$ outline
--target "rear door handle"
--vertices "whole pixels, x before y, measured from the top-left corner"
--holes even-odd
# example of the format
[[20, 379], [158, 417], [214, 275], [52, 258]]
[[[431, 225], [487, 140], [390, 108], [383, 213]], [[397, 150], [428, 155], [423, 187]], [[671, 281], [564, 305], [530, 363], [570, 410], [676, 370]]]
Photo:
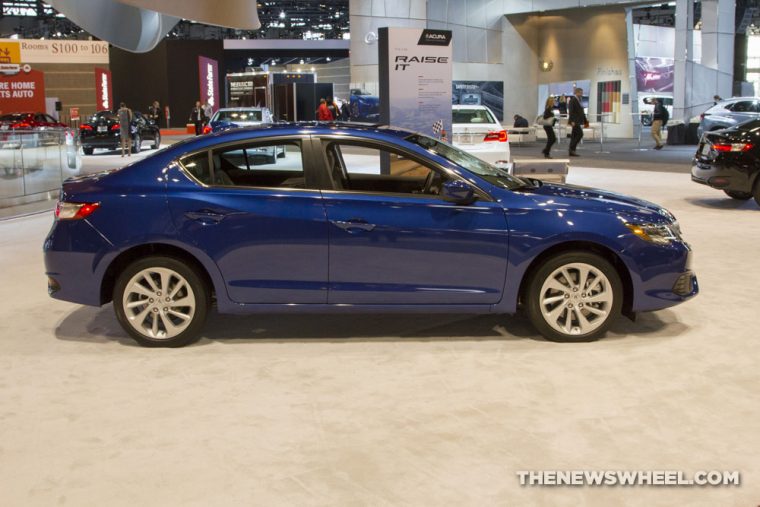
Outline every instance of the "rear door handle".
[[188, 218], [206, 225], [211, 225], [219, 223], [232, 213], [220, 212], [212, 210], [207, 210], [203, 210], [186, 212], [184, 215]]
[[347, 221], [335, 220], [331, 220], [331, 223], [344, 230], [350, 233], [361, 231], [371, 231], [375, 228], [375, 224], [370, 224], [365, 221], [361, 219], [352, 219]]

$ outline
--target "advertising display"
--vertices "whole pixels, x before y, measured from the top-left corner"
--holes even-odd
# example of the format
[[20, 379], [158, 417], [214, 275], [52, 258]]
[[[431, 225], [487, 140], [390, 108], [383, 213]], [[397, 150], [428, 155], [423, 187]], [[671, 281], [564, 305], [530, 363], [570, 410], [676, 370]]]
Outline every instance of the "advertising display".
[[0, 113], [4, 113], [30, 111], [46, 111], [45, 98], [44, 75], [41, 71], [33, 70], [8, 76], [0, 75]]
[[620, 123], [621, 97], [621, 81], [607, 81], [597, 83], [597, 102], [598, 108], [597, 121], [603, 121], [607, 123]]
[[499, 121], [503, 121], [503, 108], [504, 104], [503, 81], [453, 81], [452, 88], [452, 103], [464, 105], [482, 105], [488, 107], [496, 116]]
[[637, 57], [635, 60], [637, 87], [639, 92], [673, 92], [675, 64], [672, 58], [649, 57]]
[[113, 102], [112, 85], [111, 73], [109, 70], [100, 68], [95, 68], [96, 107], [97, 111], [106, 110], [116, 110], [117, 108]]
[[218, 64], [216, 60], [202, 56], [198, 56], [200, 87], [200, 101], [204, 104], [208, 104], [215, 113], [220, 108], [219, 91]]
[[392, 28], [384, 27], [379, 29], [380, 122], [412, 130], [441, 139], [450, 139], [452, 116], [452, 31], [409, 28]]
[[108, 42], [98, 41], [63, 40], [58, 41], [48, 40], [30, 40], [0, 39], [0, 63], [84, 63], [109, 64], [109, 47]]

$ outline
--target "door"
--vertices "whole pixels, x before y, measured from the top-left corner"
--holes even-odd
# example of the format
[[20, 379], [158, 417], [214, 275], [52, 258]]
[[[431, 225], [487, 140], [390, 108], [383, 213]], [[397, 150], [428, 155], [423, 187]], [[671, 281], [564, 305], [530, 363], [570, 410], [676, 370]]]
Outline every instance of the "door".
[[485, 196], [473, 204], [465, 206], [445, 202], [438, 194], [443, 182], [452, 176], [419, 158], [389, 146], [365, 141], [359, 142], [323, 140], [324, 154], [335, 185], [334, 190], [323, 192], [330, 237], [329, 267], [330, 279], [328, 302], [338, 304], [493, 304], [500, 301], [505, 280], [508, 239], [506, 219], [503, 209]]
[[309, 173], [305, 169], [303, 148], [308, 139], [280, 138], [273, 140], [228, 146], [191, 155], [180, 162], [190, 179], [170, 182], [168, 187], [170, 208], [181, 239], [202, 250], [214, 260], [223, 276], [230, 299], [240, 303], [327, 303], [328, 232], [320, 190], [314, 190]]

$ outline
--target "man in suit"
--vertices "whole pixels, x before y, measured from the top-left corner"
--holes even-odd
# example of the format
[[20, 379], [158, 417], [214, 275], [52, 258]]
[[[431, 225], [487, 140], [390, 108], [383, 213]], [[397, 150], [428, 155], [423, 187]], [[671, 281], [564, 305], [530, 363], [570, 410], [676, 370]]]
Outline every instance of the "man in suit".
[[195, 105], [190, 112], [189, 121], [194, 124], [196, 136], [202, 134], [203, 126], [207, 119], [203, 108], [200, 101], [196, 101]]
[[586, 116], [581, 101], [583, 90], [580, 88], [574, 88], [574, 95], [568, 99], [568, 123], [571, 127], [571, 139], [569, 149], [569, 156], [579, 156], [576, 152], [577, 146], [583, 137], [583, 128], [587, 121]]

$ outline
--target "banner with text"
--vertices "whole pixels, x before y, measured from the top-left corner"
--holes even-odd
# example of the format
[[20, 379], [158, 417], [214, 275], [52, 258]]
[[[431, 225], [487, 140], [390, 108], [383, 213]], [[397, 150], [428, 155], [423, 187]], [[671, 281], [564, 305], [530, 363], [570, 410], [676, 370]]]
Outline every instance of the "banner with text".
[[405, 128], [441, 139], [451, 140], [452, 102], [452, 32], [447, 30], [384, 27], [379, 29], [380, 119], [382, 123]]
[[45, 99], [44, 74], [40, 71], [32, 70], [30, 71], [8, 76], [0, 75], [0, 113], [7, 114], [7, 113], [31, 111], [45, 111]]
[[200, 99], [203, 104], [209, 104], [215, 113], [219, 108], [219, 90], [218, 65], [217, 61], [200, 55], [198, 58], [200, 85]]
[[56, 41], [46, 40], [0, 39], [0, 63], [21, 63], [25, 64], [36, 63], [86, 63], [109, 64], [109, 42], [95, 41], [65, 40]]
[[97, 111], [106, 110], [116, 111], [119, 108], [113, 103], [112, 86], [111, 73], [109, 70], [100, 68], [95, 68], [96, 102]]

